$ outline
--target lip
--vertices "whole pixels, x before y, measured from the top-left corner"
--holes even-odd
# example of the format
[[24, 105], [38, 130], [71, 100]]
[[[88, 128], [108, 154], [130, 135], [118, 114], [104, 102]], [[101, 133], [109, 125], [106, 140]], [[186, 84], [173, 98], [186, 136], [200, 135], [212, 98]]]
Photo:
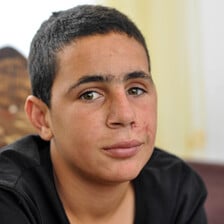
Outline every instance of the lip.
[[135, 155], [139, 152], [140, 149], [143, 144], [143, 143], [136, 140], [132, 140], [130, 141], [125, 141], [117, 143], [114, 144], [107, 147], [104, 147], [103, 150], [110, 156], [116, 158], [127, 158], [131, 157]]

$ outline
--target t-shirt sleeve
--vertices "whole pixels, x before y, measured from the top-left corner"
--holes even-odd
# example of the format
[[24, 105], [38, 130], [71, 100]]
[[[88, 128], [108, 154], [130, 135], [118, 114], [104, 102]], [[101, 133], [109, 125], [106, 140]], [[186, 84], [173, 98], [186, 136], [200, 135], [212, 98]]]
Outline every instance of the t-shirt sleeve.
[[24, 203], [22, 197], [21, 200], [19, 196], [14, 193], [7, 190], [1, 189], [0, 190], [0, 223], [3, 224], [37, 224], [29, 211], [28, 209], [27, 212], [25, 206], [24, 208]]
[[207, 220], [204, 207], [205, 199], [206, 201], [207, 192], [206, 188], [202, 180], [198, 174], [189, 167], [186, 165], [183, 170], [184, 170], [181, 180], [179, 190], [179, 196], [177, 200], [176, 208], [177, 208], [175, 222], [177, 224], [206, 224]]

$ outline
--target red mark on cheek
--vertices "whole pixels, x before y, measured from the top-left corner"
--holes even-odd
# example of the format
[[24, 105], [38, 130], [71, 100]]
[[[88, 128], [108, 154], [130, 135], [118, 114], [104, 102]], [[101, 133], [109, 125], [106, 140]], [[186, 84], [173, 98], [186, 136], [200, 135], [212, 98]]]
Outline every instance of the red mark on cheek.
[[150, 127], [148, 123], [147, 125], [146, 122], [143, 126], [143, 130], [146, 134], [147, 133], [150, 131]]
[[137, 132], [143, 134], [146, 135], [144, 134], [148, 135], [150, 131], [150, 125], [146, 123], [145, 122], [142, 126], [138, 126], [137, 130], [139, 131]]
[[143, 130], [143, 135], [145, 136], [146, 142], [147, 143], [151, 145], [153, 145], [155, 141], [156, 132], [156, 128], [153, 126], [149, 124], [145, 124], [143, 127], [142, 132]]

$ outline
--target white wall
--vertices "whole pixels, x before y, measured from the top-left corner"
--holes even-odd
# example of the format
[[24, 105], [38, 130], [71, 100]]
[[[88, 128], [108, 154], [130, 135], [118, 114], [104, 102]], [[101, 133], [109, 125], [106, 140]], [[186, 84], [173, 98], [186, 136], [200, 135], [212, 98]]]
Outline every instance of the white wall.
[[201, 25], [203, 54], [203, 72], [205, 83], [206, 114], [206, 126], [207, 134], [206, 155], [207, 159], [222, 162], [224, 162], [224, 12], [224, 1], [220, 0], [201, 0], [201, 10], [200, 14], [201, 20]]
[[44, 0], [22, 0], [18, 1], [12, 0], [0, 1], [0, 27], [1, 31], [0, 38], [0, 48], [9, 45], [17, 49], [26, 56], [28, 56], [29, 49], [31, 40], [43, 21], [47, 19], [54, 11], [62, 10], [73, 7], [80, 4], [88, 4], [95, 3], [96, 0]]

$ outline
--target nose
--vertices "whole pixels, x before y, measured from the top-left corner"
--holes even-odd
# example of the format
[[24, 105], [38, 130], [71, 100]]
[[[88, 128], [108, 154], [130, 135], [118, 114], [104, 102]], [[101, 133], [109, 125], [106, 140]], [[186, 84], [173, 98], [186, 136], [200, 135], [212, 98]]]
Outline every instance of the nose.
[[124, 92], [125, 93], [116, 94], [118, 95], [114, 96], [110, 103], [108, 110], [107, 122], [107, 126], [114, 129], [121, 127], [134, 127], [136, 124], [136, 116], [135, 111], [133, 105], [128, 98], [128, 95]]

